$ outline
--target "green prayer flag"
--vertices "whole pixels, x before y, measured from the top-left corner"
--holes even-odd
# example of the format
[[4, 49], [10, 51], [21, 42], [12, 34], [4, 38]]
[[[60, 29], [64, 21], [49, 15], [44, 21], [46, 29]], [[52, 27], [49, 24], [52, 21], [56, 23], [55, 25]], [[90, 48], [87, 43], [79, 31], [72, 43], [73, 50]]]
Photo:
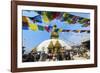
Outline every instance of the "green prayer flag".
[[42, 31], [44, 30], [44, 27], [39, 25], [38, 24], [38, 29]]

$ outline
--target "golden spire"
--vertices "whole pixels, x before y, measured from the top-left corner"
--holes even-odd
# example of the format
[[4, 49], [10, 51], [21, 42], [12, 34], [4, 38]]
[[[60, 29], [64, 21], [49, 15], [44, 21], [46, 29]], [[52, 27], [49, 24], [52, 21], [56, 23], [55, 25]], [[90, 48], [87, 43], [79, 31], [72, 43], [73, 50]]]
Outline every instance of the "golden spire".
[[55, 39], [59, 38], [59, 35], [57, 31], [56, 33], [57, 27], [55, 24], [53, 27], [53, 29], [51, 33], [51, 39]]

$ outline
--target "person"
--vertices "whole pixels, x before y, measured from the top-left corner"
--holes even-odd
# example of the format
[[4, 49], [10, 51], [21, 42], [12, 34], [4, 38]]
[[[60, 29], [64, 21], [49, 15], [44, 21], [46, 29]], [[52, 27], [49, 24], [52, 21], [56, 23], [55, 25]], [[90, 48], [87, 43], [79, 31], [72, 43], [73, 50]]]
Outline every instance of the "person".
[[37, 52], [36, 55], [36, 61], [39, 61], [40, 57], [40, 52]]
[[65, 53], [65, 60], [68, 60], [69, 58], [69, 54], [67, 50]]
[[53, 57], [53, 54], [52, 53], [48, 53], [48, 57], [49, 61], [51, 61]]
[[63, 61], [63, 56], [62, 58], [61, 52], [58, 52], [57, 56], [57, 60], [61, 61], [62, 59]]
[[68, 55], [67, 60], [71, 60], [70, 53], [70, 51], [68, 51], [68, 53], [67, 57]]
[[27, 62], [34, 62], [35, 60], [34, 56], [30, 53], [28, 55]]
[[70, 59], [73, 60], [73, 51], [70, 51]]
[[40, 59], [42, 61], [46, 61], [47, 57], [47, 55], [44, 50], [44, 48], [43, 46], [40, 56], [41, 54]]
[[52, 60], [55, 61], [56, 61], [56, 54], [54, 53], [52, 57]]

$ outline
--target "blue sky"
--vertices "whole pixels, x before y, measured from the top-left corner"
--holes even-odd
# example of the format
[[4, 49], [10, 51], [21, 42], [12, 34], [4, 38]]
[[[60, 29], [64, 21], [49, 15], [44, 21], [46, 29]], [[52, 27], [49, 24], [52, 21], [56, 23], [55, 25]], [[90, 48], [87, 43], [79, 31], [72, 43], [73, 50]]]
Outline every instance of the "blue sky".
[[[46, 31], [37, 31], [27, 30], [23, 30], [22, 35], [23, 35], [22, 39], [23, 38], [22, 42], [23, 40], [23, 46], [27, 47], [25, 48], [26, 52], [26, 53], [30, 52], [33, 48], [37, 46], [42, 42], [46, 40], [50, 39], [50, 33], [49, 33]], [[90, 37], [90, 34], [86, 33], [87, 32], [82, 33], [68, 32], [62, 32], [58, 34], [60, 35], [59, 39], [64, 40], [67, 44], [72, 45], [76, 45], [80, 44], [82, 40], [87, 39], [91, 38]], [[54, 20], [47, 24], [43, 23], [36, 23], [39, 25], [43, 25], [43, 26], [47, 25], [51, 25], [52, 26], [56, 24], [58, 28], [66, 29], [73, 30], [88, 30], [91, 28], [89, 27], [80, 27], [83, 25], [78, 23], [76, 24], [70, 25], [66, 23], [62, 22], [59, 20], [54, 19]], [[31, 11], [27, 11], [23, 10], [22, 15], [24, 16], [33, 17], [39, 14], [35, 13], [37, 12]], [[76, 12], [78, 13], [74, 12], [69, 12], [69, 14], [73, 14], [74, 15], [83, 17], [88, 18], [90, 18], [90, 14], [88, 13], [80, 13]]]

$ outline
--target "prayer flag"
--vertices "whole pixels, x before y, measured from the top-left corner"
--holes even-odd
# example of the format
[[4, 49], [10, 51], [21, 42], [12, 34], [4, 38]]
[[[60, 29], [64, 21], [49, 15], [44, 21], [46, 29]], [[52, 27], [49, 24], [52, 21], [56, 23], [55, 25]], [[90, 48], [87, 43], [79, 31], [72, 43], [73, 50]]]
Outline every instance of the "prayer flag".
[[44, 27], [40, 25], [38, 25], [38, 29], [42, 31], [44, 30]]
[[42, 18], [45, 23], [49, 23], [49, 19], [47, 15], [46, 16], [46, 12], [42, 12]]
[[26, 16], [22, 16], [22, 22], [28, 22], [28, 20]]
[[37, 25], [33, 23], [34, 24], [29, 24], [29, 29], [34, 30], [32, 31], [37, 31], [38, 30], [38, 26]]

